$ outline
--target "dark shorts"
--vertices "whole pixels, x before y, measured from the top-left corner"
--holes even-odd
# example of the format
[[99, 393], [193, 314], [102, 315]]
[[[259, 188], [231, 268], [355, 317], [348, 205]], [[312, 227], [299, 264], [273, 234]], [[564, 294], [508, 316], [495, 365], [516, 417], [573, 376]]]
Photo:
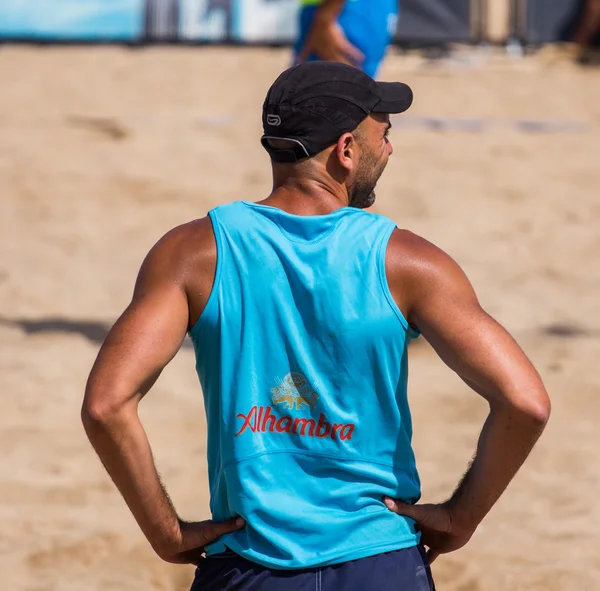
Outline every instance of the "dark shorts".
[[203, 560], [198, 567], [191, 591], [436, 591], [424, 549], [420, 546], [409, 548], [330, 566], [298, 570], [277, 570], [264, 567], [243, 558], [230, 551], [210, 556]]

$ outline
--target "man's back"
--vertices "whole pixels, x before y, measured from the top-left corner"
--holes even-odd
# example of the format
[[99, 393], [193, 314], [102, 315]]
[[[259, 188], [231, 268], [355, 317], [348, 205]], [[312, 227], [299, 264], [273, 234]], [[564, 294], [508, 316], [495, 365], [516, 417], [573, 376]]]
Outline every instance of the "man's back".
[[[263, 146], [272, 158], [273, 192], [260, 204], [233, 203], [168, 233], [150, 251], [140, 269], [132, 301], [108, 334], [88, 379], [81, 415], [87, 434], [154, 550], [167, 562], [201, 564], [192, 588], [207, 591], [302, 591], [313, 588], [334, 591], [433, 590], [428, 561], [465, 545], [525, 460], [548, 420], [551, 405], [538, 373], [511, 336], [481, 308], [471, 284], [457, 264], [439, 248], [379, 216], [354, 211], [374, 204], [376, 184], [393, 152], [388, 136], [390, 114], [404, 112], [412, 102], [412, 90], [402, 83], [377, 83], [358, 70], [341, 64], [313, 62], [287, 70], [272, 85], [263, 104]], [[448, 500], [438, 504], [415, 504], [419, 490], [410, 443], [411, 428], [406, 398], [406, 351], [411, 324], [423, 334], [442, 360], [490, 404], [472, 463]], [[137, 407], [190, 331], [196, 344], [199, 373], [207, 401], [212, 513], [218, 518], [236, 515], [225, 521], [183, 522], [160, 481]], [[204, 550], [219, 539], [234, 550], [203, 557]], [[287, 570], [295, 565], [330, 564], [323, 567]]]
[[202, 314], [190, 332], [196, 350], [197, 368], [204, 392], [208, 424], [209, 473], [213, 519], [222, 520], [236, 514], [245, 517], [247, 528], [225, 537], [208, 552], [222, 551], [225, 545], [246, 558], [275, 568], [297, 568], [330, 564], [415, 545], [419, 540], [411, 521], [387, 511], [382, 501], [384, 494], [416, 501], [421, 493], [410, 442], [412, 430], [406, 395], [407, 368], [406, 349], [413, 333], [390, 295], [385, 274], [385, 248], [395, 225], [388, 219], [352, 208], [340, 208], [326, 215], [298, 216], [267, 205], [236, 202], [209, 212], [217, 244], [217, 264], [212, 292]]

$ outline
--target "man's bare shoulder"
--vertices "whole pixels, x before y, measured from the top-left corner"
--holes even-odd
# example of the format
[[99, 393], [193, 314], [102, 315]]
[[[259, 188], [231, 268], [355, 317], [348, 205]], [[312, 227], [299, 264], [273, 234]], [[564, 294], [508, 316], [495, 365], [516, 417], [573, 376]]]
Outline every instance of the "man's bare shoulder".
[[155, 272], [186, 284], [190, 276], [197, 275], [199, 269], [206, 269], [214, 271], [217, 255], [216, 244], [210, 219], [208, 216], [175, 227], [162, 236], [149, 252], [142, 267], [149, 272]]
[[428, 301], [433, 293], [451, 298], [473, 298], [472, 288], [462, 269], [450, 255], [426, 239], [408, 230], [395, 229], [390, 238], [386, 254], [386, 274], [389, 286], [395, 301], [406, 316], [410, 319], [418, 304]]
[[214, 236], [210, 219], [207, 215], [206, 217], [196, 219], [175, 227], [166, 233], [156, 244], [161, 250], [175, 252], [179, 252], [183, 255], [188, 254], [192, 254], [198, 247], [202, 250], [214, 243]]
[[426, 239], [406, 229], [394, 229], [389, 241], [386, 256], [386, 265], [388, 272], [425, 274], [427, 272], [441, 271], [445, 268], [450, 268], [456, 265], [455, 261], [444, 251]]

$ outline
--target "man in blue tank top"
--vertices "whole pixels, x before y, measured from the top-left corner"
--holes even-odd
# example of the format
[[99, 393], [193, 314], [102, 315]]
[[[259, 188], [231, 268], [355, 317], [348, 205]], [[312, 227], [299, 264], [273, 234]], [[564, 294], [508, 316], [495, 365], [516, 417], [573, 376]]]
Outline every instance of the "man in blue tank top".
[[[212, 209], [208, 216], [173, 229], [155, 245], [142, 264], [131, 304], [112, 329], [89, 376], [82, 412], [86, 433], [153, 548], [164, 561], [197, 564], [194, 591], [299, 591], [310, 588], [335, 591], [420, 591], [434, 589], [429, 563], [442, 553], [451, 552], [465, 545], [525, 460], [549, 418], [549, 400], [536, 370], [509, 334], [482, 310], [469, 282], [458, 265], [440, 249], [384, 217], [363, 211], [375, 201], [374, 188], [392, 153], [389, 114], [404, 112], [412, 102], [412, 91], [403, 83], [378, 83], [359, 70], [339, 63], [311, 62], [287, 70], [272, 84], [263, 106], [264, 145], [273, 163], [273, 192], [261, 202], [238, 201]], [[490, 404], [472, 464], [448, 500], [439, 504], [419, 504], [420, 484], [411, 444], [412, 426], [407, 397], [407, 346], [421, 332], [448, 366]], [[181, 345], [187, 332], [192, 337], [207, 416], [211, 521], [188, 523], [180, 519], [158, 476], [147, 439], [138, 416], [137, 405]]]

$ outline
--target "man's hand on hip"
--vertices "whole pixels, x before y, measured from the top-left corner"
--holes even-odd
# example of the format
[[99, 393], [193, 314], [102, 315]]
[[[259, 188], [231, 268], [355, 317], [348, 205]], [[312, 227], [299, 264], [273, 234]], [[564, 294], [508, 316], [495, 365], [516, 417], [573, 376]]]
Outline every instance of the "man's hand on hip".
[[441, 554], [454, 551], [464, 546], [472, 536], [475, 529], [465, 527], [457, 523], [451, 508], [447, 503], [435, 504], [410, 505], [399, 500], [386, 497], [384, 502], [391, 511], [412, 519], [416, 522], [417, 528], [421, 533], [421, 541], [428, 548], [427, 555], [430, 564]]
[[206, 546], [224, 535], [242, 529], [246, 524], [242, 518], [238, 517], [222, 522], [216, 522], [209, 520], [198, 522], [188, 522], [180, 521], [180, 526], [179, 539], [175, 541], [172, 547], [159, 552], [159, 556], [164, 560], [171, 563], [180, 564], [193, 564], [197, 565], [202, 558]]

